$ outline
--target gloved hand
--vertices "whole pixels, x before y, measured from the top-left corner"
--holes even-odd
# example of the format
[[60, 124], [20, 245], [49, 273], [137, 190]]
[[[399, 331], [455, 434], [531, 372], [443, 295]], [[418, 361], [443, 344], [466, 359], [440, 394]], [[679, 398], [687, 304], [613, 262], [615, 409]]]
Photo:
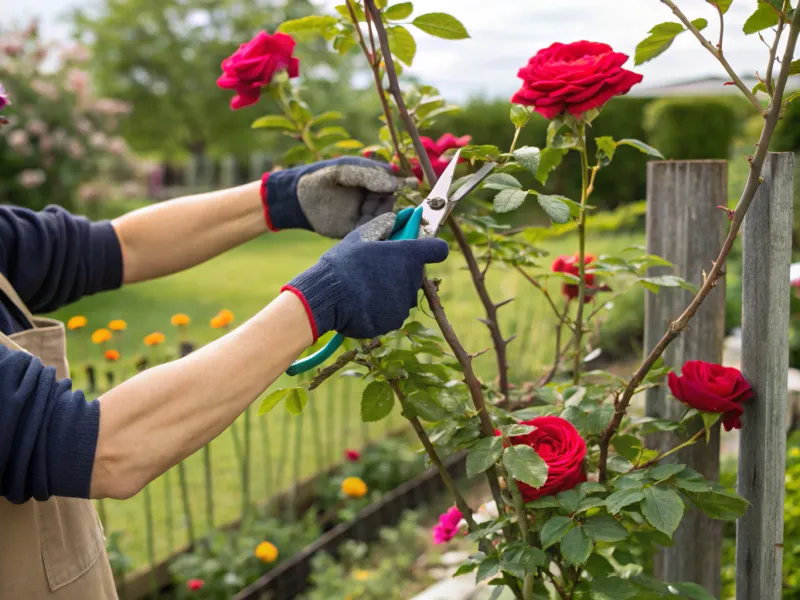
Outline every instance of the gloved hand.
[[275, 231], [281, 229], [306, 229], [331, 238], [343, 238], [354, 229], [378, 215], [392, 211], [395, 201], [395, 193], [405, 185], [417, 185], [413, 178], [408, 180], [395, 176], [386, 164], [358, 157], [344, 157], [265, 174], [262, 180], [262, 197], [269, 229]]
[[347, 235], [344, 239], [322, 256], [317, 264], [291, 281], [282, 291], [289, 291], [298, 296], [306, 307], [315, 340], [332, 329], [350, 338], [372, 338], [400, 328], [414, 306], [422, 282], [423, 268], [426, 263], [437, 263], [445, 260], [449, 250], [447, 243], [435, 238], [408, 240], [386, 241], [392, 232], [395, 220], [394, 214], [388, 213], [376, 218]]

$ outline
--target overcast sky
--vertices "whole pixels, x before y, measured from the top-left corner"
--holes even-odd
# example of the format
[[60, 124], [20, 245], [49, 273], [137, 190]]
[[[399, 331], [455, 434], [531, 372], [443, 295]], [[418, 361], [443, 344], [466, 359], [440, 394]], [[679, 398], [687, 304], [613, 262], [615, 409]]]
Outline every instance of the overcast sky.
[[[457, 16], [466, 26], [472, 38], [467, 40], [446, 42], [417, 31], [418, 52], [413, 71], [456, 101], [473, 94], [510, 95], [518, 86], [516, 71], [538, 50], [555, 41], [567, 42], [582, 39], [606, 42], [616, 50], [632, 55], [636, 45], [654, 24], [672, 19], [671, 11], [658, 0], [563, 0], [559, 2], [531, 0], [415, 0], [416, 14], [443, 10]], [[659, 58], [635, 69], [645, 75], [643, 85], [650, 86], [710, 75], [725, 75], [720, 67], [688, 32], [680, 36], [670, 50]], [[735, 0], [726, 18], [725, 54], [736, 70], [744, 75], [762, 69], [766, 61], [766, 49], [756, 36], [746, 36], [740, 32], [743, 22], [754, 9], [757, 0]], [[1, 14], [4, 22], [22, 20], [35, 16], [41, 17], [45, 35], [63, 37], [69, 32], [60, 22], [65, 11], [70, 7], [91, 5], [97, 0], [27, 0], [4, 2]], [[681, 0], [677, 3], [691, 18], [706, 17], [710, 24], [705, 33], [716, 41], [718, 33], [716, 11], [703, 0]], [[342, 1], [321, 0], [330, 7]]]

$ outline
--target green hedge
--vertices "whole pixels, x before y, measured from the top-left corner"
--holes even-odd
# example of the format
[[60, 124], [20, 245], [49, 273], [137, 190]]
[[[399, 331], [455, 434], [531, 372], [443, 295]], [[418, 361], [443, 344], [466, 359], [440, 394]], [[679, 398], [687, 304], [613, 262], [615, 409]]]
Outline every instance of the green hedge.
[[687, 160], [702, 159], [729, 159], [732, 144], [740, 129], [742, 123], [753, 112], [743, 99], [727, 98], [664, 98], [654, 101], [646, 108], [644, 125], [650, 143], [660, 150], [666, 158]]

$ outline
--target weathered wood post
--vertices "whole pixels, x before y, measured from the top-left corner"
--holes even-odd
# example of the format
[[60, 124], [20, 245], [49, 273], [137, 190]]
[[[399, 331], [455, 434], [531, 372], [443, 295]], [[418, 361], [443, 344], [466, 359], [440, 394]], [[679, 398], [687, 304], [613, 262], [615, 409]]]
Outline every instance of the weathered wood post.
[[233, 187], [237, 184], [236, 177], [236, 172], [237, 164], [235, 158], [232, 156], [227, 156], [222, 159], [220, 166], [219, 179], [220, 179], [218, 188], [225, 189]]
[[785, 435], [788, 370], [788, 339], [790, 290], [789, 273], [791, 256], [794, 155], [787, 153], [769, 153], [761, 173], [763, 181], [746, 216], [743, 229], [742, 303], [742, 373], [755, 390], [755, 397], [745, 404], [740, 441], [738, 471], [738, 492], [752, 504], [737, 524], [736, 570], [736, 600], [778, 600], [781, 596], [782, 581], [784, 486], [786, 442]]
[[[717, 206], [727, 204], [727, 161], [704, 161], [654, 161], [648, 163], [647, 182], [646, 242], [648, 252], [664, 257], [675, 265], [672, 272], [697, 285], [702, 284], [702, 273], [710, 271], [722, 245], [727, 219]], [[700, 584], [717, 598], [721, 593], [721, 551], [722, 523], [708, 518], [698, 511], [687, 513], [674, 536], [674, 546], [666, 548], [655, 558], [655, 572], [658, 577], [667, 582], [689, 581]], [[725, 326], [725, 286], [719, 286], [706, 300], [685, 331], [669, 346], [664, 356], [665, 363], [678, 371], [685, 361], [693, 359], [721, 363]], [[680, 315], [692, 297], [690, 292], [677, 288], [662, 288], [659, 294], [646, 293], [644, 345], [646, 353], [660, 340], [670, 322]], [[719, 480], [720, 426], [715, 426], [709, 444], [699, 443], [673, 455], [673, 462], [688, 464], [709, 479]], [[649, 417], [679, 419], [686, 409], [682, 404], [667, 396], [666, 385], [646, 392], [646, 412]], [[664, 452], [680, 443], [675, 435], [665, 433], [648, 440], [648, 446]], [[670, 268], [652, 269], [652, 275], [670, 273]]]

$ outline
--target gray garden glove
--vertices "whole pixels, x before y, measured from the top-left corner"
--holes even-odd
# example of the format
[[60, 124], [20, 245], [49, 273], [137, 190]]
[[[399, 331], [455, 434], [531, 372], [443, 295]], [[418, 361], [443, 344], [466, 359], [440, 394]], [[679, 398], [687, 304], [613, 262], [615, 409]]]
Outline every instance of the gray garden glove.
[[378, 216], [393, 210], [396, 192], [403, 187], [417, 186], [416, 178], [402, 178], [393, 174], [389, 165], [360, 157], [343, 157], [265, 174], [262, 180], [262, 197], [268, 227], [273, 231], [284, 229], [306, 229], [331, 238], [343, 238], [354, 229]]

